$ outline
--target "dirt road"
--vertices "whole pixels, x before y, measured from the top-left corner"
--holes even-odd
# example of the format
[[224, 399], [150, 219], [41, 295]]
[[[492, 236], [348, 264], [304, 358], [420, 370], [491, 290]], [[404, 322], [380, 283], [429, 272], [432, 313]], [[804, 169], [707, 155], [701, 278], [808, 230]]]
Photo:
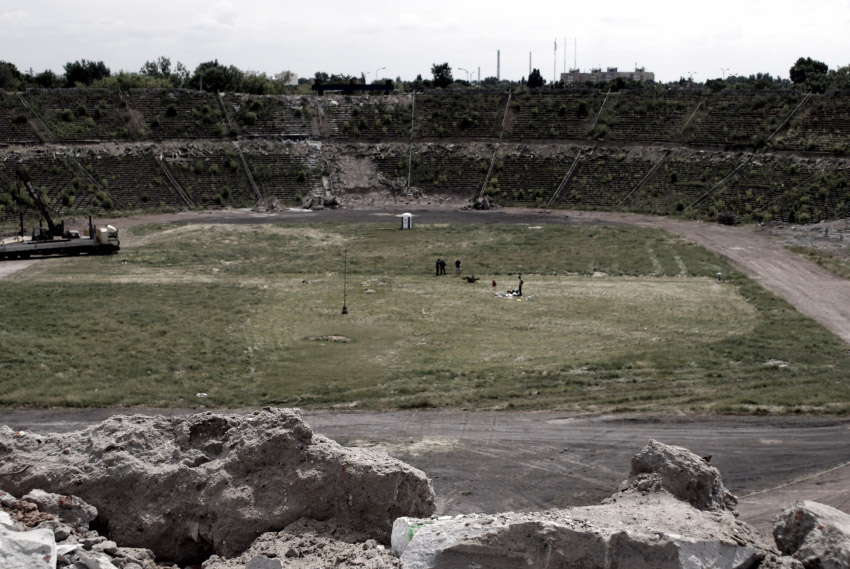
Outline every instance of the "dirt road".
[[617, 214], [598, 212], [572, 212], [577, 218], [598, 221], [610, 221], [619, 223], [664, 229], [682, 236], [699, 245], [728, 259], [733, 265], [762, 286], [793, 305], [798, 311], [813, 319], [850, 345], [850, 280], [836, 276], [801, 256], [786, 249], [780, 240], [754, 226], [729, 227], [716, 224], [628, 214]]
[[24, 269], [34, 263], [39, 262], [37, 259], [30, 259], [26, 260], [5, 260], [0, 263], [0, 279], [1, 279], [16, 272]]

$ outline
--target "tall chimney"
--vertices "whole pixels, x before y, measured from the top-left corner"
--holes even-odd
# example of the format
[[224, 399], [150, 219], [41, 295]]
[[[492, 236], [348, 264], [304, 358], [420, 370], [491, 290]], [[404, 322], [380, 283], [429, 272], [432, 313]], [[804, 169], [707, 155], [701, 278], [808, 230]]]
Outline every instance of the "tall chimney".
[[497, 50], [497, 76], [496, 74], [497, 81], [500, 81], [500, 50]]

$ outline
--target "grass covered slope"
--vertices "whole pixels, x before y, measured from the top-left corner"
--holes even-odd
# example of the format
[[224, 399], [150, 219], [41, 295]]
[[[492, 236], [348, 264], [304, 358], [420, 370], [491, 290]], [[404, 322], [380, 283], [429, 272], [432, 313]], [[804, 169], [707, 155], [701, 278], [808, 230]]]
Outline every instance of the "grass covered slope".
[[[49, 260], [0, 282], [0, 404], [49, 406], [190, 405], [253, 406], [271, 404], [307, 407], [400, 408], [436, 406], [471, 408], [535, 408], [606, 411], [847, 413], [850, 409], [850, 390], [843, 372], [850, 364], [847, 347], [829, 333], [727, 266], [723, 260], [670, 234], [641, 228], [601, 227], [466, 225], [419, 225], [414, 231], [398, 231], [394, 224], [330, 225], [302, 226], [252, 225], [162, 225], [131, 229], [136, 244], [111, 257]], [[525, 281], [522, 300], [494, 296], [491, 279], [501, 292], [516, 287], [519, 272]], [[482, 279], [474, 285], [454, 276], [454, 259], [461, 258], [464, 275], [474, 273]], [[343, 315], [343, 250], [347, 252], [347, 315]], [[447, 277], [433, 276], [437, 257], [448, 260]], [[716, 283], [716, 272], [726, 275], [726, 283]]]

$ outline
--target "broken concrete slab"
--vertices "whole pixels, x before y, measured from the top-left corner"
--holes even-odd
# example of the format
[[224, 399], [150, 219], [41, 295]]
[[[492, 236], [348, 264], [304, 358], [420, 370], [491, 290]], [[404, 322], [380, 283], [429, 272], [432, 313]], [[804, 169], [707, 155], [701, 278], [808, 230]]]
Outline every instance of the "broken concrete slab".
[[663, 490], [645, 494], [633, 491], [623, 493], [606, 505], [531, 513], [509, 513], [494, 515], [466, 515], [447, 520], [397, 520], [393, 533], [405, 534], [414, 528], [412, 540], [400, 554], [404, 569], [434, 569], [478, 565], [495, 568], [522, 567], [604, 569], [627, 567], [631, 569], [744, 569], [756, 566], [765, 556], [761, 538], [749, 527], [727, 512], [704, 512], [678, 500]]
[[203, 564], [203, 569], [278, 569], [282, 567], [289, 569], [315, 569], [319, 567], [356, 567], [366, 569], [388, 569], [401, 567], [401, 562], [390, 550], [364, 534], [328, 521], [301, 519], [281, 531], [263, 534], [242, 555], [229, 559], [224, 559], [217, 556], [212, 557]]
[[282, 569], [283, 565], [279, 559], [271, 558], [261, 555], [257, 555], [250, 559], [244, 566], [245, 569]]
[[66, 554], [66, 558], [70, 563], [80, 565], [89, 569], [118, 569], [109, 556], [101, 552], [91, 551], [87, 551], [81, 548], [78, 548]]
[[0, 524], [0, 567], [7, 569], [56, 569], [57, 556], [56, 543], [52, 532], [48, 529], [37, 529], [26, 531], [16, 531]]
[[80, 531], [85, 531], [89, 529], [89, 525], [97, 516], [97, 509], [75, 496], [66, 496], [46, 492], [40, 489], [35, 489], [25, 495], [20, 499], [37, 504], [39, 511], [51, 514]]
[[830, 506], [806, 500], [799, 500], [779, 514], [774, 521], [773, 535], [780, 552], [798, 559], [806, 569], [845, 569], [850, 567], [850, 515]]
[[0, 427], [0, 456], [11, 474], [0, 474], [0, 486], [17, 496], [35, 489], [78, 496], [98, 509], [97, 526], [122, 546], [152, 549], [158, 558], [185, 563], [202, 561], [214, 553], [229, 557], [244, 551], [262, 532], [277, 531], [300, 518], [329, 519], [354, 527], [378, 540], [387, 541], [394, 518], [402, 516], [428, 516], [435, 510], [433, 488], [423, 473], [384, 454], [363, 449], [349, 449], [313, 432], [296, 410], [269, 408], [246, 415], [206, 413], [177, 418], [118, 415], [85, 430], [66, 434], [36, 435]]
[[676, 497], [701, 510], [712, 511], [733, 510], [738, 500], [724, 487], [719, 471], [709, 465], [707, 461], [685, 448], [664, 444], [651, 439], [647, 446], [632, 458], [629, 483], [640, 483], [639, 479], [642, 475], [655, 474], [660, 478], [662, 487]]
[[657, 569], [744, 569], [756, 566], [771, 553], [760, 535], [750, 526], [737, 520], [730, 508], [735, 499], [723, 486], [719, 472], [689, 450], [652, 441], [633, 458], [630, 479], [623, 484], [620, 491], [601, 505], [533, 513], [506, 513], [493, 516], [471, 515], [437, 519], [400, 518], [393, 526], [392, 544], [395, 552], [400, 555], [405, 569], [432, 569], [478, 565], [497, 568], [520, 567], [603, 569], [614, 567]]

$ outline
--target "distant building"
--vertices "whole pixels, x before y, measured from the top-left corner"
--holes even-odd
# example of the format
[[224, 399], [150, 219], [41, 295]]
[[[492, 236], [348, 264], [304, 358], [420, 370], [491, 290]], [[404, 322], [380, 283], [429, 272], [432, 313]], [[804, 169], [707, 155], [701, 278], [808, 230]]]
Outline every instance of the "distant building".
[[572, 69], [567, 73], [561, 73], [561, 79], [566, 85], [578, 83], [597, 83], [608, 82], [620, 77], [624, 79], [631, 79], [637, 82], [645, 82], [649, 83], [654, 82], [654, 73], [647, 71], [643, 67], [637, 68], [633, 71], [618, 71], [618, 67], [609, 67], [604, 71], [599, 68], [592, 68], [590, 72], [582, 72], [578, 69]]

